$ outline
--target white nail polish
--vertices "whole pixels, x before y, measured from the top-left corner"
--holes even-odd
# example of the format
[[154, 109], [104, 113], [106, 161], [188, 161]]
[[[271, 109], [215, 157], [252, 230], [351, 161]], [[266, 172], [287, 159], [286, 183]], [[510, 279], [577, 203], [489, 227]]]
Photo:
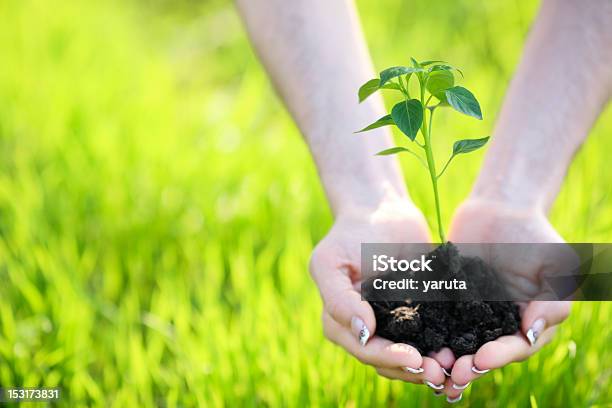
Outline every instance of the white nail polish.
[[466, 384], [462, 385], [452, 384], [452, 388], [456, 390], [463, 390], [467, 388], [470, 384], [472, 382], [467, 382]]
[[460, 395], [454, 398], [451, 398], [447, 396], [446, 399], [447, 402], [453, 404], [451, 403], [455, 403], [461, 400], [462, 398], [462, 394], [460, 394]]
[[480, 370], [478, 369], [474, 366], [472, 366], [471, 371], [477, 374], [484, 374], [489, 372], [491, 370], [489, 369]]
[[444, 388], [444, 384], [436, 385], [430, 381], [424, 380], [423, 383], [431, 388], [435, 390], [440, 390]]
[[544, 319], [540, 318], [539, 317], [532, 325], [529, 329], [526, 334], [526, 336], [531, 346], [534, 346], [537, 340], [537, 339], [543, 331], [545, 327], [546, 324]]
[[444, 373], [448, 378], [449, 376], [450, 378], [451, 374], [447, 369], [443, 367], [442, 369]]
[[357, 317], [353, 317], [351, 320], [351, 328], [353, 332], [357, 335], [359, 342], [361, 346], [365, 346], [370, 337], [370, 333], [367, 327], [363, 321]]
[[402, 367], [403, 370], [409, 372], [413, 374], [419, 374], [425, 371], [424, 370], [422, 367], [417, 368], [417, 369], [410, 367], [409, 367], [405, 366], [407, 367]]

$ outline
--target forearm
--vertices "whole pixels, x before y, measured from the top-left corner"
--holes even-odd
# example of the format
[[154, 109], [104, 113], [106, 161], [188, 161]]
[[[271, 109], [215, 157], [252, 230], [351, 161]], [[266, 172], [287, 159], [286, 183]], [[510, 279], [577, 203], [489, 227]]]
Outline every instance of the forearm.
[[520, 65], [511, 84], [497, 122], [492, 143], [471, 198], [500, 201], [510, 205], [534, 207], [546, 212], [554, 201], [571, 160], [612, 94], [612, 3], [606, 0], [581, 1], [575, 0], [544, 0], [540, 12], [529, 36]]
[[375, 207], [385, 200], [402, 200], [408, 198], [397, 160], [391, 157], [374, 157], [375, 153], [391, 146], [391, 138], [387, 129], [379, 129], [366, 135], [354, 135], [355, 130], [386, 114], [381, 98], [374, 96], [359, 105], [356, 92], [360, 85], [375, 76], [353, 3], [349, 1], [301, 0], [238, 0], [237, 4], [255, 48], [281, 96], [301, 131], [312, 153], [334, 214], [357, 207]]

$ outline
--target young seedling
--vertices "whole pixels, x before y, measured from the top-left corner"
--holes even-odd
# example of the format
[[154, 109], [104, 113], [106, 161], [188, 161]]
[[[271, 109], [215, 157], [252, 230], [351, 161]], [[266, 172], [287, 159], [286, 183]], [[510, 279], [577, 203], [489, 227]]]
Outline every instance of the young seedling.
[[[417, 157], [429, 172], [433, 190], [440, 242], [445, 244], [446, 238], [441, 221], [440, 202], [438, 190], [438, 180], [444, 173], [451, 162], [457, 155], [471, 152], [480, 148], [486, 144], [489, 138], [459, 140], [454, 143], [452, 153], [438, 174], [431, 143], [433, 116], [437, 108], [449, 106], [460, 113], [482, 120], [481, 108], [476, 98], [468, 89], [455, 85], [455, 76], [453, 72], [457, 72], [463, 77], [462, 72], [442, 61], [428, 61], [418, 62], [412, 57], [412, 66], [399, 66], [388, 68], [380, 72], [380, 77], [367, 82], [358, 90], [359, 103], [380, 89], [399, 91], [403, 97], [402, 101], [393, 106], [390, 113], [357, 132], [362, 132], [390, 125], [396, 125], [405, 136], [425, 153], [425, 161], [417, 152], [407, 147], [399, 146], [380, 151], [377, 155], [389, 155], [401, 153], [408, 153]], [[417, 77], [419, 88], [419, 94], [412, 98], [409, 91], [410, 78]], [[421, 141], [416, 137], [421, 133]]]

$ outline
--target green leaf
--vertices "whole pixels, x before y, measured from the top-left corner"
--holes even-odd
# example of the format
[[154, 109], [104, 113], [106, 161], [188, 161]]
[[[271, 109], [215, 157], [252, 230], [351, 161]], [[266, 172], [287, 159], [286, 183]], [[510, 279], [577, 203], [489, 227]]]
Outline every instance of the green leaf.
[[476, 150], [484, 146], [488, 142], [489, 136], [484, 138], [476, 139], [467, 139], [456, 141], [453, 146], [453, 155], [468, 153]]
[[411, 56], [411, 61], [414, 67], [417, 68], [422, 68], [421, 64], [420, 63], [419, 64], [417, 60], [412, 57]]
[[389, 82], [387, 83], [381, 87], [379, 88], [384, 89], [389, 89], [400, 90], [401, 92], [401, 86], [400, 88], [399, 84], [393, 82]]
[[385, 115], [379, 119], [375, 122], [356, 132], [354, 133], [358, 133], [371, 130], [374, 129], [384, 126], [391, 125], [395, 124], [391, 116], [392, 115]]
[[429, 74], [426, 86], [427, 90], [438, 99], [441, 101], [446, 101], [446, 97], [444, 92], [449, 88], [454, 87], [454, 76], [451, 71], [442, 70], [440, 71], [434, 71]]
[[432, 66], [428, 70], [429, 72], [440, 71], [450, 71], [454, 70], [460, 73], [461, 76], [464, 77], [463, 72], [459, 69], [450, 65], [446, 64], [444, 64], [438, 65], [440, 64]]
[[480, 106], [474, 95], [470, 91], [463, 87], [459, 86], [455, 86], [446, 90], [445, 93], [448, 103], [457, 111], [476, 118], [482, 120], [482, 115]]
[[376, 78], [368, 81], [359, 88], [358, 94], [360, 103], [364, 101], [368, 97], [375, 92], [380, 89], [388, 89], [401, 90], [400, 86], [397, 83], [389, 82], [380, 87], [380, 79]]
[[391, 115], [395, 123], [402, 132], [410, 138], [410, 140], [414, 141], [418, 131], [421, 126], [423, 119], [423, 108], [421, 102], [416, 99], [409, 100], [398, 103], [392, 108]]
[[427, 60], [429, 61], [424, 61], [419, 64], [423, 67], [425, 67], [432, 64], [437, 63], [446, 63], [445, 61], [437, 60]]
[[372, 79], [368, 81], [360, 87], [358, 92], [359, 100], [360, 103], [368, 97], [379, 89], [380, 81], [377, 77], [376, 79]]
[[401, 75], [417, 72], [423, 70], [422, 68], [418, 68], [399, 66], [388, 68], [380, 72], [380, 85], [381, 87], [387, 83], [390, 80]]
[[402, 152], [407, 152], [411, 151], [402, 147], [393, 147], [389, 149], [386, 149], [375, 154], [378, 156], [388, 156]]

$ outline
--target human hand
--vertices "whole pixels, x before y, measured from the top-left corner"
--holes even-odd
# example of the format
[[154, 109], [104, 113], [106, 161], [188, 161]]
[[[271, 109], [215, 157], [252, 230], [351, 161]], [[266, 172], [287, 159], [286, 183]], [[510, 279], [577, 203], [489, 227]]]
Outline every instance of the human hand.
[[[459, 397], [467, 384], [492, 369], [499, 368], [513, 362], [521, 361], [529, 357], [550, 341], [557, 325], [567, 318], [572, 303], [563, 301], [532, 301], [521, 305], [521, 332], [514, 335], [504, 336], [485, 344], [473, 355], [462, 356], [454, 362], [450, 377], [445, 384], [445, 392], [451, 400]], [[499, 202], [469, 199], [456, 211], [449, 234], [451, 242], [460, 243], [563, 243], [564, 241], [546, 218], [543, 211], [533, 208], [507, 205]], [[517, 288], [526, 293], [535, 294], [540, 285], [539, 278], [557, 267], [548, 261], [552, 258], [535, 250], [527, 254], [521, 253], [521, 268], [517, 269], [516, 254], [502, 252], [493, 254], [496, 260], [496, 265], [501, 266]], [[562, 256], [572, 257], [571, 247], [558, 246], [566, 252]]]
[[426, 221], [420, 211], [408, 200], [385, 202], [375, 209], [355, 209], [339, 214], [331, 230], [315, 249], [310, 262], [310, 271], [319, 289], [324, 305], [322, 320], [325, 337], [346, 350], [364, 364], [372, 365], [379, 374], [390, 379], [397, 379], [413, 383], [426, 384], [435, 389], [441, 389], [446, 377], [439, 363], [431, 357], [423, 356], [411, 345], [394, 343], [386, 339], [376, 336], [376, 322], [373, 310], [368, 302], [360, 300], [359, 285], [361, 278], [361, 268], [360, 247], [362, 242], [401, 243], [408, 242], [421, 243], [431, 241]]

